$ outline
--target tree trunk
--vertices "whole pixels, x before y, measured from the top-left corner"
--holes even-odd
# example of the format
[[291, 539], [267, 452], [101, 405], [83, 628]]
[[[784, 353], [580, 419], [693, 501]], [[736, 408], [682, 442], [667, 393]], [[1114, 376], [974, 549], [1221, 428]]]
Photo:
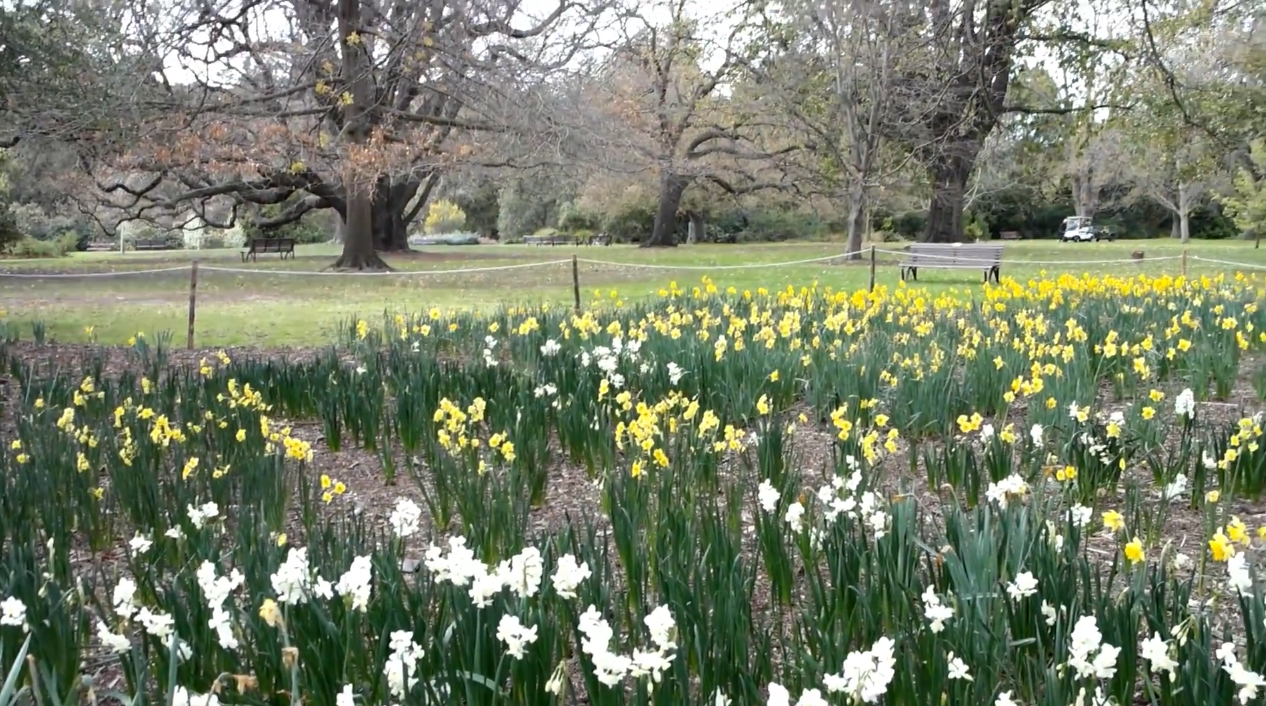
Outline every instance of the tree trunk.
[[368, 270], [383, 270], [390, 269], [375, 251], [373, 233], [373, 197], [368, 187], [350, 189], [347, 198], [347, 214], [342, 256], [331, 266], [335, 269]]
[[1097, 211], [1099, 196], [1098, 189], [1093, 182], [1093, 175], [1089, 174], [1090, 170], [1087, 166], [1072, 176], [1072, 186], [1075, 214], [1080, 217], [1093, 217]]
[[[368, 141], [371, 129], [368, 111], [374, 100], [369, 56], [363, 39], [351, 40], [352, 35], [359, 36], [360, 18], [360, 0], [338, 0], [338, 30], [343, 49], [343, 75], [351, 78], [348, 86], [352, 101], [345, 109], [345, 122], [343, 136], [349, 144], [362, 145]], [[344, 164], [344, 181], [346, 193], [346, 225], [342, 255], [331, 266], [336, 269], [371, 270], [389, 270], [388, 266], [375, 252], [373, 205], [377, 180], [368, 175], [358, 174], [356, 166], [350, 160]]]
[[943, 152], [934, 159], [929, 169], [933, 191], [928, 213], [928, 218], [924, 241], [936, 243], [954, 243], [964, 241], [963, 221], [966, 187], [972, 171], [975, 152], [969, 154], [947, 154]]
[[852, 260], [860, 260], [864, 236], [866, 232], [867, 220], [866, 195], [865, 190], [856, 186], [849, 190], [849, 213], [847, 229], [847, 243], [846, 247], [847, 259]]
[[641, 247], [676, 247], [676, 217], [685, 188], [690, 183], [688, 178], [666, 172], [661, 178], [661, 183], [658, 206], [651, 235], [641, 243]]
[[331, 242], [341, 244], [345, 241], [345, 222], [341, 214], [334, 210], [331, 218], [332, 228], [332, 235]]
[[1182, 244], [1188, 244], [1190, 233], [1190, 218], [1189, 191], [1184, 184], [1179, 184], [1178, 191], [1179, 221], [1179, 236]]
[[706, 236], [705, 230], [706, 226], [705, 220], [703, 214], [697, 211], [691, 211], [689, 214], [688, 235], [687, 244], [693, 244], [704, 241]]
[[411, 250], [408, 243], [409, 225], [418, 211], [409, 211], [410, 202], [418, 190], [419, 182], [415, 180], [392, 184], [388, 177], [380, 176], [375, 186], [373, 208], [373, 228], [375, 249], [381, 252], [407, 252]]

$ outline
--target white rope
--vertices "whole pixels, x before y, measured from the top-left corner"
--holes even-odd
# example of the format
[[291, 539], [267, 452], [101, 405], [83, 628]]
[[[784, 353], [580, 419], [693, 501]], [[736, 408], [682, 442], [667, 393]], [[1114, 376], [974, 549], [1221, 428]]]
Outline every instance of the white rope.
[[665, 265], [634, 263], [626, 263], [578, 258], [578, 262], [594, 265], [623, 268], [672, 270], [695, 270], [706, 271], [756, 269], [795, 266], [836, 260], [856, 255], [864, 254], [867, 250], [851, 252], [809, 259], [776, 263], [758, 263], [742, 265], [714, 266], [688, 265]]
[[155, 269], [100, 272], [66, 273], [20, 273], [9, 271], [0, 271], [0, 277], [28, 279], [69, 278], [113, 277], [124, 276], [143, 275], [186, 271], [192, 268], [189, 264], [181, 266]]
[[1140, 260], [1132, 258], [1124, 259], [1092, 260], [1067, 260], [1057, 261], [1035, 260], [999, 260], [976, 258], [967, 258], [948, 255], [938, 255], [929, 253], [879, 249], [875, 251], [904, 257], [915, 256], [919, 258], [954, 260], [960, 262], [988, 264], [1069, 266], [1119, 264], [1127, 263], [1154, 262], [1180, 259], [1180, 256], [1166, 256], [1149, 258], [1145, 260]]
[[1266, 266], [1247, 263], [1240, 263], [1210, 258], [1206, 258], [1192, 255], [1190, 259], [1198, 261], [1221, 265], [1233, 268], [1240, 268], [1260, 270], [1266, 270]]
[[200, 266], [200, 270], [205, 271], [225, 273], [261, 275], [293, 275], [326, 276], [392, 276], [401, 277], [435, 275], [458, 275], [560, 265], [569, 264], [571, 260], [558, 260], [556, 261], [526, 263], [511, 265], [461, 269], [442, 270], [352, 272], [292, 270], [266, 270], [246, 268]]

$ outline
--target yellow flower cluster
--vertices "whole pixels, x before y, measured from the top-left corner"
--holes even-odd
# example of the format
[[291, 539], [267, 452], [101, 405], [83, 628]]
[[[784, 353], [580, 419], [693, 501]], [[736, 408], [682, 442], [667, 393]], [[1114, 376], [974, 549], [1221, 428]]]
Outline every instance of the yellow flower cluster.
[[[465, 410], [446, 398], [440, 400], [439, 405], [433, 416], [433, 421], [442, 425], [437, 431], [437, 438], [441, 446], [452, 456], [456, 457], [469, 450], [478, 450], [481, 445], [480, 438], [474, 433], [474, 427], [484, 422], [487, 405], [485, 399], [477, 397]], [[492, 434], [488, 439], [488, 447], [500, 454], [506, 463], [512, 463], [516, 459], [515, 445], [508, 438], [505, 432]], [[486, 469], [486, 460], [481, 458], [477, 469], [482, 474]]]
[[1259, 451], [1260, 445], [1257, 440], [1263, 435], [1263, 430], [1259, 421], [1253, 418], [1241, 418], [1237, 425], [1237, 431], [1228, 438], [1228, 448], [1224, 452], [1222, 458], [1217, 461], [1218, 468], [1225, 471], [1245, 453], [1251, 454]]

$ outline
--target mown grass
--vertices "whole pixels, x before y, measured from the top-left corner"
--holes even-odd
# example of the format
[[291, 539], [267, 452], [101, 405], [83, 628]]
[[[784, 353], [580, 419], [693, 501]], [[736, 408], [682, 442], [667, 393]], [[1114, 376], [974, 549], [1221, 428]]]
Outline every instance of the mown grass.
[[[185, 266], [195, 257], [201, 262], [197, 296], [197, 344], [209, 346], [305, 346], [328, 342], [337, 323], [354, 316], [376, 316], [385, 311], [416, 312], [434, 308], [488, 309], [508, 304], [573, 303], [571, 256], [603, 263], [580, 262], [579, 275], [584, 305], [598, 297], [624, 303], [653, 296], [671, 282], [690, 287], [709, 275], [719, 286], [753, 290], [814, 282], [836, 289], [855, 289], [869, 286], [868, 263], [820, 262], [777, 266], [782, 263], [829, 257], [844, 251], [842, 243], [797, 243], [793, 244], [707, 245], [648, 251], [632, 247], [435, 246], [387, 259], [398, 274], [386, 276], [333, 276], [320, 273], [338, 252], [333, 245], [300, 246], [297, 259], [283, 261], [268, 255], [253, 263], [241, 263], [236, 249], [194, 252], [82, 253], [59, 260], [6, 260], [1, 262], [0, 317], [30, 339], [32, 323], [43, 322], [50, 340], [121, 343], [138, 331], [173, 331], [181, 341], [187, 326], [189, 271], [128, 275], [129, 271]], [[1183, 269], [1181, 243], [1154, 240], [1079, 244], [1033, 241], [1005, 243], [1002, 276], [1022, 279], [1063, 274], [1179, 274]], [[1198, 242], [1188, 246], [1187, 272], [1194, 276], [1266, 268], [1266, 253], [1249, 241]], [[976, 272], [924, 270], [919, 280], [936, 291], [969, 291], [981, 286]], [[876, 285], [898, 287], [897, 254], [877, 254]], [[1244, 264], [1239, 268], [1198, 260], [1198, 256]], [[506, 270], [466, 271], [535, 263], [542, 266]], [[1130, 261], [1132, 251], [1145, 251], [1142, 262]], [[901, 245], [877, 245], [880, 250], [900, 250]], [[213, 271], [229, 267], [239, 272]]]

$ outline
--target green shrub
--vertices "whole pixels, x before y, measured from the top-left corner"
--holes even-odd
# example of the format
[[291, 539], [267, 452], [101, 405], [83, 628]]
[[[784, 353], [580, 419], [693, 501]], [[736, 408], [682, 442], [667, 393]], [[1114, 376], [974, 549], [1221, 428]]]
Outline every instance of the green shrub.
[[16, 220], [6, 206], [0, 201], [0, 252], [5, 252], [9, 250], [19, 242], [23, 237], [21, 232], [17, 226]]
[[578, 236], [581, 231], [593, 231], [601, 228], [603, 218], [601, 214], [584, 209], [574, 202], [570, 202], [560, 206], [558, 221], [558, 228], [564, 231], [574, 231]]
[[15, 257], [32, 259], [64, 257], [73, 245], [64, 239], [48, 241], [40, 240], [25, 235], [11, 247], [11, 252]]

